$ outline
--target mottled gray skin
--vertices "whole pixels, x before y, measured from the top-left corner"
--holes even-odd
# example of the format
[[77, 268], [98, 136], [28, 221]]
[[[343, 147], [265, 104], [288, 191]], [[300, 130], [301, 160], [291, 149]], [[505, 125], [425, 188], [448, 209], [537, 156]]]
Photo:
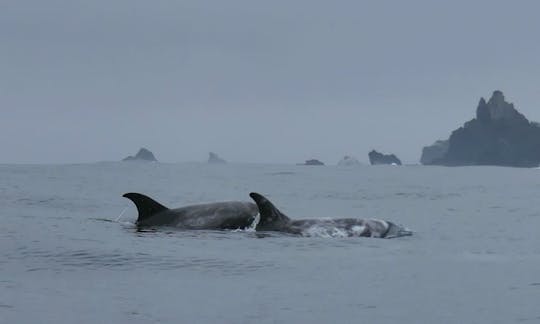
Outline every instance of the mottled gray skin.
[[253, 222], [258, 212], [257, 206], [253, 203], [249, 202], [231, 201], [192, 205], [174, 209], [170, 209], [142, 194], [136, 193], [127, 193], [122, 196], [131, 200], [137, 207], [139, 214], [136, 224], [140, 227], [164, 226], [175, 227], [182, 229], [197, 230], [209, 229], [212, 230], [241, 229], [248, 228]]
[[260, 219], [256, 227], [256, 231], [274, 231], [290, 233], [291, 234], [304, 235], [308, 234], [308, 230], [313, 227], [332, 228], [345, 232], [349, 236], [389, 238], [412, 235], [412, 232], [402, 227], [391, 222], [373, 219], [348, 218], [334, 219], [310, 219], [292, 220], [278, 209], [265, 197], [257, 193], [250, 193], [250, 197], [255, 201], [259, 209]]

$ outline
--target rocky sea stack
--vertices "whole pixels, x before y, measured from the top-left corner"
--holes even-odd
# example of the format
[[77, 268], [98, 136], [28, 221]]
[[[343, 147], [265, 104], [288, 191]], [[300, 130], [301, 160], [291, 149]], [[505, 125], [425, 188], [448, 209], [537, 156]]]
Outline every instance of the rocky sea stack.
[[141, 148], [135, 156], [129, 156], [123, 159], [123, 161], [140, 161], [157, 162], [157, 160], [153, 154], [152, 152], [145, 148]]
[[357, 159], [354, 157], [346, 155], [336, 164], [339, 166], [356, 166], [361, 165], [361, 164], [358, 159]]
[[316, 159], [309, 159], [311, 160], [306, 160], [305, 163], [298, 165], [315, 166], [322, 166], [326, 165], [322, 162]]
[[371, 165], [402, 165], [402, 163], [399, 158], [397, 158], [394, 154], [390, 154], [388, 155], [380, 153], [374, 150], [373, 150], [368, 153], [369, 160]]
[[223, 164], [227, 163], [224, 159], [220, 158], [217, 154], [213, 152], [209, 152], [208, 163], [213, 164]]
[[537, 123], [531, 122], [522, 114], [515, 109], [513, 104], [506, 102], [502, 91], [494, 91], [489, 101], [481, 98], [476, 111], [476, 117], [452, 132], [448, 140], [438, 141], [434, 144], [423, 148], [421, 163], [427, 165], [463, 166], [468, 165], [485, 165], [523, 167], [537, 167], [540, 162], [540, 127]]

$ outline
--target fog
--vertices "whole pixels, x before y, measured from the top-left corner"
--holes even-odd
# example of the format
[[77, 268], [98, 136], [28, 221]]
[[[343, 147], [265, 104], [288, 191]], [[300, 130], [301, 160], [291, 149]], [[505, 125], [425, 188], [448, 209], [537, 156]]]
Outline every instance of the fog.
[[296, 163], [313, 157], [333, 165], [344, 155], [353, 155], [365, 162], [370, 149], [397, 154], [405, 163], [417, 163], [423, 146], [448, 137], [451, 131], [473, 117], [478, 100], [499, 88], [529, 120], [540, 120], [540, 44], [538, 40], [540, 3], [536, 1], [437, 1], [431, 0], [391, 1], [298, 1], [106, 0], [81, 1], [61, 0], [1, 0], [0, 10], [0, 163], [64, 163], [118, 160], [137, 151], [139, 147], [148, 147], [161, 162], [204, 161], [210, 150], [230, 161], [249, 162]]

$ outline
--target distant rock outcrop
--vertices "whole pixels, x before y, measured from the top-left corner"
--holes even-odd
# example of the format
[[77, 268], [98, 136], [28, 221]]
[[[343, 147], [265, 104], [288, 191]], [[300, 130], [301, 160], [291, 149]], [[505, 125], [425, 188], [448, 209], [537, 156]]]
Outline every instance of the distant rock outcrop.
[[378, 152], [374, 150], [372, 150], [372, 151], [368, 153], [369, 160], [371, 165], [379, 165], [383, 164], [392, 165], [402, 165], [401, 161], [393, 154], [387, 155]]
[[537, 123], [529, 122], [526, 117], [517, 111], [512, 104], [505, 101], [502, 91], [494, 91], [492, 96], [486, 103], [485, 98], [481, 98], [476, 111], [476, 117], [452, 132], [449, 139], [445, 141], [438, 141], [431, 146], [424, 147], [421, 159], [421, 164], [432, 165], [460, 166], [465, 165], [489, 165], [523, 167], [537, 167], [540, 162], [540, 128]]
[[336, 164], [339, 166], [356, 166], [361, 165], [361, 164], [357, 158], [350, 156], [345, 156]]
[[447, 153], [449, 145], [449, 140], [437, 140], [433, 145], [429, 146], [423, 148], [420, 162], [425, 165], [433, 164], [434, 162], [444, 158], [445, 154]]
[[135, 156], [129, 156], [123, 159], [122, 161], [141, 161], [156, 162], [157, 160], [153, 154], [152, 152], [145, 148], [141, 148]]
[[301, 164], [297, 164], [299, 165], [303, 165], [310, 166], [312, 165], [317, 166], [322, 166], [326, 165], [322, 162], [316, 159], [309, 159], [311, 160], [306, 160], [305, 163]]
[[223, 164], [227, 163], [224, 159], [220, 158], [217, 154], [213, 152], [209, 152], [208, 163], [215, 164]]

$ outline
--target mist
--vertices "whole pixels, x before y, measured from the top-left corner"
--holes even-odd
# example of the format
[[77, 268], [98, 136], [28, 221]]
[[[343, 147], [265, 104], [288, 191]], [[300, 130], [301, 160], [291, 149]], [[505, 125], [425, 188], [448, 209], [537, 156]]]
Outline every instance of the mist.
[[193, 0], [179, 1], [97, 0], [90, 2], [5, 0], [0, 3], [0, 163], [70, 163], [119, 160], [143, 147], [150, 149], [161, 162], [204, 161], [211, 150], [230, 161], [242, 162], [297, 163], [313, 157], [333, 165], [344, 155], [353, 155], [366, 163], [368, 151], [372, 149], [395, 154], [407, 163], [418, 163], [422, 147], [449, 136], [451, 131], [473, 117], [478, 100], [498, 89], [530, 120], [540, 120], [539, 100], [540, 82], [539, 3], [535, 1], [354, 1], [205, 1]]

